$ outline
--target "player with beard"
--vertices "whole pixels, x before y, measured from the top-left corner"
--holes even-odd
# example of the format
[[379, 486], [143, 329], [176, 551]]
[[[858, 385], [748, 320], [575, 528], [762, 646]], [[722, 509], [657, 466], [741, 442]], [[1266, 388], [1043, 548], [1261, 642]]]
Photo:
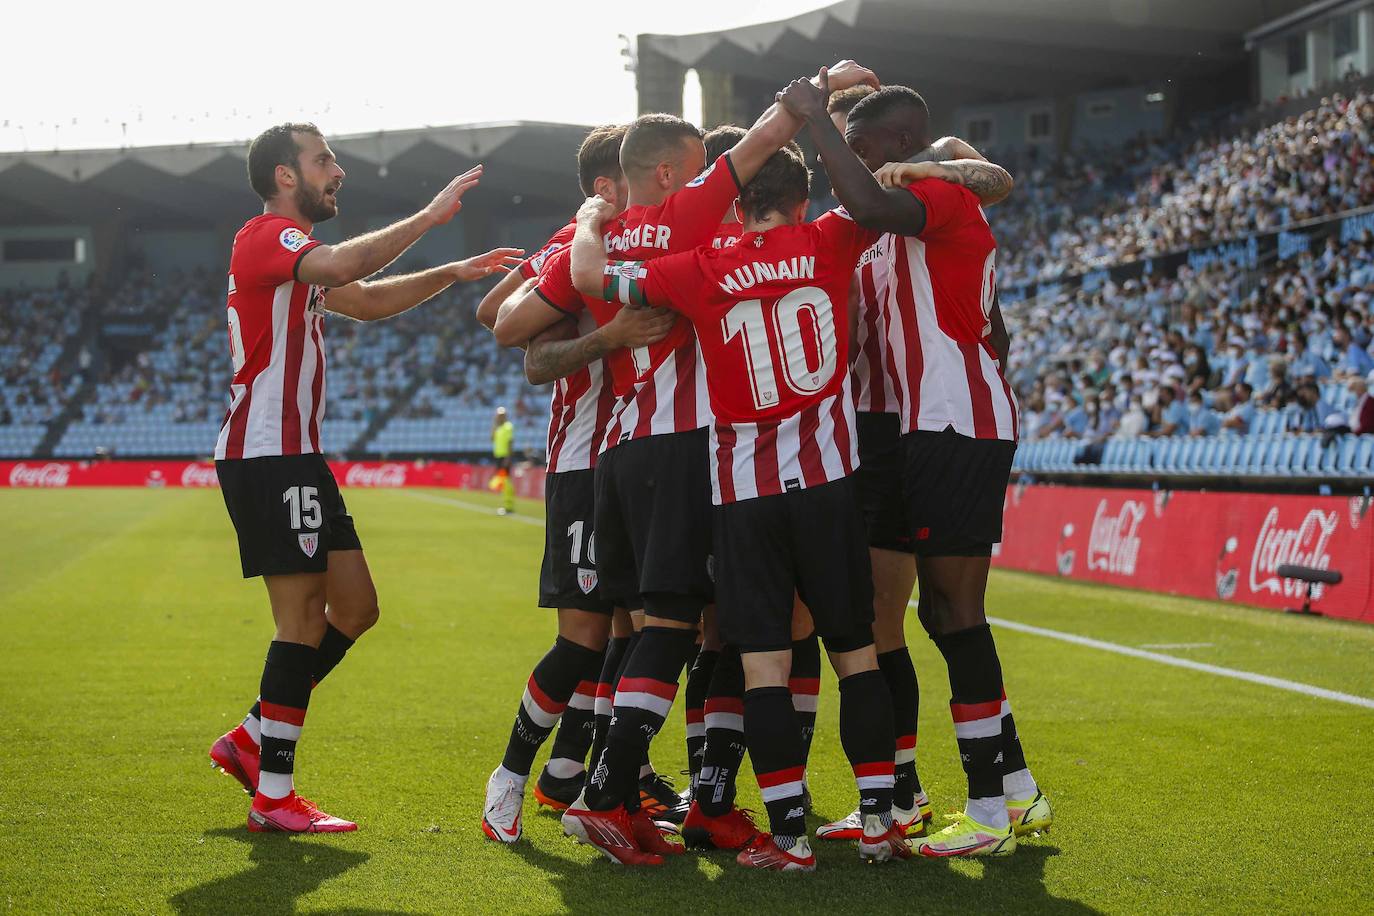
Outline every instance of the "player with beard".
[[507, 248], [417, 273], [371, 281], [362, 280], [390, 264], [427, 231], [452, 219], [482, 174], [481, 165], [456, 178], [419, 212], [390, 226], [333, 246], [311, 238], [313, 226], [334, 216], [345, 174], [318, 128], [310, 124], [285, 124], [270, 128], [253, 141], [248, 152], [248, 181], [264, 202], [262, 214], [248, 221], [235, 237], [228, 281], [227, 319], [233, 370], [229, 407], [215, 448], [216, 466], [225, 504], [237, 534], [243, 577], [263, 577], [276, 627], [261, 677], [259, 699], [242, 723], [216, 741], [209, 752], [213, 763], [238, 780], [253, 797], [247, 825], [251, 831], [337, 832], [357, 829], [352, 822], [326, 814], [293, 790], [295, 751], [313, 687], [328, 675], [358, 638], [376, 622], [379, 613], [376, 592], [357, 532], [321, 450], [325, 384], [324, 315], [328, 310], [363, 322], [388, 318], [420, 304], [456, 282], [476, 280], [513, 267], [522, 251]]
[[809, 81], [795, 81], [781, 96], [783, 103], [805, 120], [839, 199], [860, 224], [887, 234], [881, 256], [886, 260], [890, 364], [901, 393], [904, 488], [920, 589], [918, 616], [947, 662], [957, 742], [968, 781], [968, 803], [948, 827], [918, 843], [924, 856], [1007, 855], [1015, 850], [1017, 835], [1050, 826], [1053, 813], [1028, 770], [1003, 687], [1001, 666], [983, 606], [992, 545], [1001, 540], [1001, 512], [1016, 442], [1018, 408], [1004, 375], [1008, 341], [996, 300], [995, 267], [996, 243], [978, 201], [1003, 198], [1012, 188], [1006, 171], [982, 160], [911, 164], [904, 161], [928, 145], [928, 110], [922, 97], [906, 87], [887, 86], [859, 102], [850, 113], [843, 138], [825, 111], [825, 94]]

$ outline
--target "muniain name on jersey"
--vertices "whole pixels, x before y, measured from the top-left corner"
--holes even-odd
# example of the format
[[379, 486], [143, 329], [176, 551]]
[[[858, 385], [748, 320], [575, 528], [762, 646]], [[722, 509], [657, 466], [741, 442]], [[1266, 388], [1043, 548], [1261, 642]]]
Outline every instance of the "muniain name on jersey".
[[791, 279], [815, 279], [815, 256], [798, 256], [776, 262], [751, 262], [737, 268], [728, 274], [719, 282], [719, 286], [727, 293], [738, 293], [761, 282]]

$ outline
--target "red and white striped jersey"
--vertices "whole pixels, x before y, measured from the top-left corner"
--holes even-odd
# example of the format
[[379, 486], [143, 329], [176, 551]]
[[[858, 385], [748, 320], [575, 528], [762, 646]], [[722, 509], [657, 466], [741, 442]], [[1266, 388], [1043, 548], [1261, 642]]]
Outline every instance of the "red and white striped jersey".
[[[664, 340], [651, 346], [612, 352], [606, 358], [618, 402], [602, 448], [645, 436], [690, 431], [710, 424], [711, 414], [701, 358], [690, 322], [680, 321]], [[686, 186], [655, 206], [634, 205], [603, 225], [605, 249], [618, 259], [648, 260], [709, 245], [719, 233], [723, 220], [741, 189], [727, 152]], [[573, 315], [588, 310], [600, 325], [608, 323], [622, 307], [619, 303], [581, 297], [572, 284], [570, 248], [553, 254], [540, 276], [538, 292], [550, 306]]]
[[915, 237], [888, 235], [881, 240], [888, 265], [887, 302], [889, 358], [905, 432], [916, 430], [941, 431], [949, 427], [970, 438], [1016, 440], [1018, 433], [1018, 405], [990, 343], [991, 324], [989, 319], [996, 288], [996, 242], [976, 196], [966, 188], [936, 179], [920, 179], [907, 189], [924, 203], [927, 215], [925, 228]]
[[605, 295], [625, 303], [673, 307], [691, 319], [703, 353], [714, 421], [711, 438], [713, 502], [720, 504], [811, 487], [845, 477], [857, 467], [853, 404], [847, 368], [848, 332], [847, 308], [850, 280], [861, 253], [878, 235], [856, 225], [843, 210], [834, 210], [812, 223], [743, 234], [737, 245], [718, 249], [704, 246], [695, 251], [644, 261], [615, 261], [607, 266]]
[[853, 344], [856, 355], [851, 368], [851, 381], [857, 412], [900, 413], [900, 406], [888, 355], [887, 336], [889, 332], [886, 299], [888, 291], [888, 259], [883, 256], [885, 239], [881, 239], [862, 254], [855, 274], [857, 298], [857, 315], [856, 338]]
[[[547, 473], [559, 473], [593, 468], [616, 400], [607, 381], [604, 360], [597, 361], [553, 383], [547, 443]], [[529, 279], [538, 277], [556, 253], [571, 243], [577, 223], [573, 220], [557, 231], [536, 253], [522, 261], [518, 269], [521, 275]], [[584, 310], [577, 317], [579, 336], [589, 333], [596, 328], [595, 319]]]
[[323, 345], [324, 288], [297, 281], [295, 269], [304, 255], [319, 244], [291, 219], [266, 213], [248, 221], [236, 235], [231, 255], [228, 283], [227, 314], [230, 351], [234, 372], [230, 388], [230, 403], [216, 444], [215, 459], [237, 459], [321, 452], [320, 432], [325, 402], [325, 357]]

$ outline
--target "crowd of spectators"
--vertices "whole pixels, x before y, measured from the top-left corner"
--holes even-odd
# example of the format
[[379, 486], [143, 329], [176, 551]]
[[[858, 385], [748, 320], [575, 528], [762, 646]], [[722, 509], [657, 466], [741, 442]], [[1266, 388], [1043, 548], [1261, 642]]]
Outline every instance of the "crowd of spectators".
[[61, 357], [81, 326], [83, 313], [88, 303], [87, 292], [64, 285], [50, 289], [21, 291], [4, 295], [0, 300], [0, 426], [26, 426], [46, 424], [58, 417], [81, 386], [84, 373], [89, 371], [93, 359], [89, 349], [80, 349], [65, 360]]

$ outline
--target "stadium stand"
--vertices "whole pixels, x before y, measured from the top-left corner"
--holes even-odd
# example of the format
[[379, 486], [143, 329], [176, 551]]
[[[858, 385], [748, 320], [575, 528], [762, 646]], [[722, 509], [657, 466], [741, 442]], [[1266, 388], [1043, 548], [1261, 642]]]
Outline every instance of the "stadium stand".
[[[1070, 474], [1349, 479], [1372, 476], [1374, 417], [1368, 392], [1374, 370], [1374, 244], [1368, 231], [1326, 235], [1322, 244], [1258, 264], [1215, 259], [1165, 272], [1059, 288], [1053, 281], [1068, 273], [1155, 257], [1166, 252], [1350, 212], [1373, 198], [1374, 98], [1359, 90], [1311, 98], [1308, 110], [1253, 128], [1259, 109], [1233, 109], [1167, 141], [1138, 138], [1112, 150], [1080, 149], [1054, 157], [1022, 150], [1004, 154], [1018, 175], [1017, 194], [990, 214], [1004, 254], [998, 277], [1003, 289], [1031, 279], [1042, 284], [1031, 295], [1002, 304], [1013, 341], [1009, 374], [1024, 412], [1017, 470], [1030, 475]], [[157, 276], [135, 273], [109, 294], [71, 288], [1, 293], [0, 353], [5, 359], [0, 448], [6, 456], [203, 455], [211, 448], [222, 414], [227, 359], [223, 351], [220, 280], [212, 271]], [[548, 396], [524, 384], [518, 353], [498, 350], [471, 318], [478, 290], [457, 288], [415, 312], [365, 329], [343, 319], [330, 321], [326, 448], [333, 453], [398, 456], [484, 453], [493, 409], [505, 403], [531, 433], [543, 424]], [[520, 447], [538, 449], [539, 434], [525, 433]]]

